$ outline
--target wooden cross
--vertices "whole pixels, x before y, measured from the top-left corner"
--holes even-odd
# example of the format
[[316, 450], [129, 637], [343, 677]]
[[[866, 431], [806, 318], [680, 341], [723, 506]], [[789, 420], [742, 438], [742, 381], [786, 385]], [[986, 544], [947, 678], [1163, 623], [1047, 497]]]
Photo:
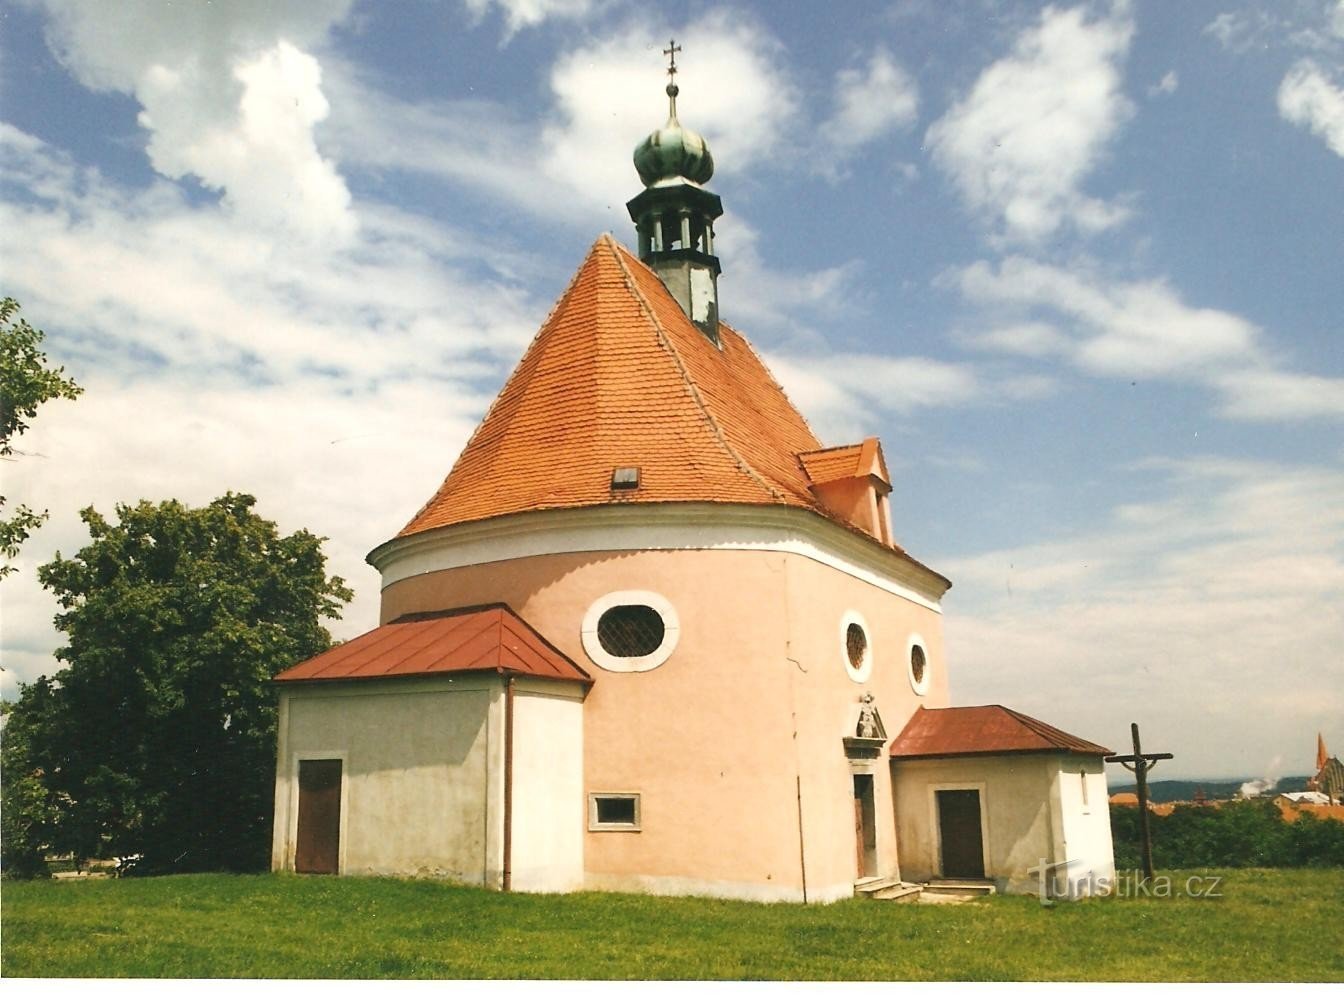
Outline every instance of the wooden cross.
[[674, 80], [677, 71], [676, 62], [676, 53], [680, 52], [683, 48], [676, 44], [674, 39], [669, 40], [669, 48], [663, 50], [663, 54], [669, 56], [669, 66], [668, 71], [670, 80]]
[[1145, 880], [1152, 878], [1154, 873], [1148, 815], [1148, 799], [1147, 774], [1159, 761], [1175, 758], [1169, 753], [1146, 753], [1142, 751], [1137, 723], [1131, 723], [1133, 747], [1133, 753], [1105, 757], [1105, 763], [1121, 763], [1136, 775], [1140, 818], [1140, 829], [1143, 876]]

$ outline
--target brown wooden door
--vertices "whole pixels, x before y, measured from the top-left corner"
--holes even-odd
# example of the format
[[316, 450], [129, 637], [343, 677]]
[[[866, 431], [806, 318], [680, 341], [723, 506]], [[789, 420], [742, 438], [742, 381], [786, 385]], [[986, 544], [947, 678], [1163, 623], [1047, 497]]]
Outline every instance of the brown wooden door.
[[941, 847], [941, 873], [943, 878], [978, 879], [984, 878], [983, 841], [981, 826], [980, 794], [977, 789], [961, 790], [941, 790], [936, 792], [937, 798]]
[[295, 862], [295, 871], [301, 873], [337, 874], [339, 869], [339, 855], [342, 761], [338, 759], [300, 760], [299, 765], [299, 800]]

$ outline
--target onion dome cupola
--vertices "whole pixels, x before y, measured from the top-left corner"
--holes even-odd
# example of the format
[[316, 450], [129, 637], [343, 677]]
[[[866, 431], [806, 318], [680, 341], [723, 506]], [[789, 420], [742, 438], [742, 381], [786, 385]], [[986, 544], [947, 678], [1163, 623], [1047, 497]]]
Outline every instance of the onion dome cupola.
[[719, 345], [717, 279], [722, 269], [713, 249], [713, 223], [723, 212], [719, 197], [703, 187], [715, 170], [712, 156], [702, 136], [680, 124], [677, 115], [676, 53], [681, 49], [673, 41], [664, 53], [669, 56], [668, 82], [669, 115], [666, 124], [643, 140], [634, 151], [634, 165], [646, 189], [626, 204], [638, 232], [640, 258], [657, 273], [685, 313], [715, 345]]

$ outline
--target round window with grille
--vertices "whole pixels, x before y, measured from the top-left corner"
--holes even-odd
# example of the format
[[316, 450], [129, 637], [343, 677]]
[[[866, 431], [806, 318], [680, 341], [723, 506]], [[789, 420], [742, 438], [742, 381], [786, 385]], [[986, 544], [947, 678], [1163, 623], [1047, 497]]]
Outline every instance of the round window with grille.
[[651, 591], [627, 590], [609, 593], [594, 601], [584, 616], [580, 637], [586, 654], [598, 667], [614, 672], [645, 672], [661, 666], [674, 651], [679, 635], [679, 625], [676, 611], [668, 600]]
[[916, 684], [923, 684], [925, 673], [926, 657], [923, 648], [917, 644], [912, 646], [910, 655], [911, 671], [911, 676]]
[[599, 643], [608, 654], [617, 657], [645, 657], [655, 652], [662, 643], [665, 636], [665, 626], [662, 618], [656, 610], [646, 605], [618, 605], [609, 609], [600, 616], [597, 627]]

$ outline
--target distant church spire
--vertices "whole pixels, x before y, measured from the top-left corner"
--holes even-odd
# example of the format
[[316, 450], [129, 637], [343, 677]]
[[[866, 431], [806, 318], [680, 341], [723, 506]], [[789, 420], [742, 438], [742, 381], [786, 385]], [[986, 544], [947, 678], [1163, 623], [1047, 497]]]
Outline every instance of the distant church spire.
[[640, 258], [654, 269], [690, 319], [715, 343], [719, 344], [717, 280], [722, 268], [713, 251], [713, 223], [723, 212], [719, 197], [703, 187], [713, 175], [714, 163], [707, 145], [699, 134], [681, 125], [677, 115], [676, 55], [682, 49], [672, 40], [663, 52], [669, 57], [667, 93], [669, 101], [668, 122], [636, 146], [633, 163], [646, 189], [626, 204], [638, 233]]

